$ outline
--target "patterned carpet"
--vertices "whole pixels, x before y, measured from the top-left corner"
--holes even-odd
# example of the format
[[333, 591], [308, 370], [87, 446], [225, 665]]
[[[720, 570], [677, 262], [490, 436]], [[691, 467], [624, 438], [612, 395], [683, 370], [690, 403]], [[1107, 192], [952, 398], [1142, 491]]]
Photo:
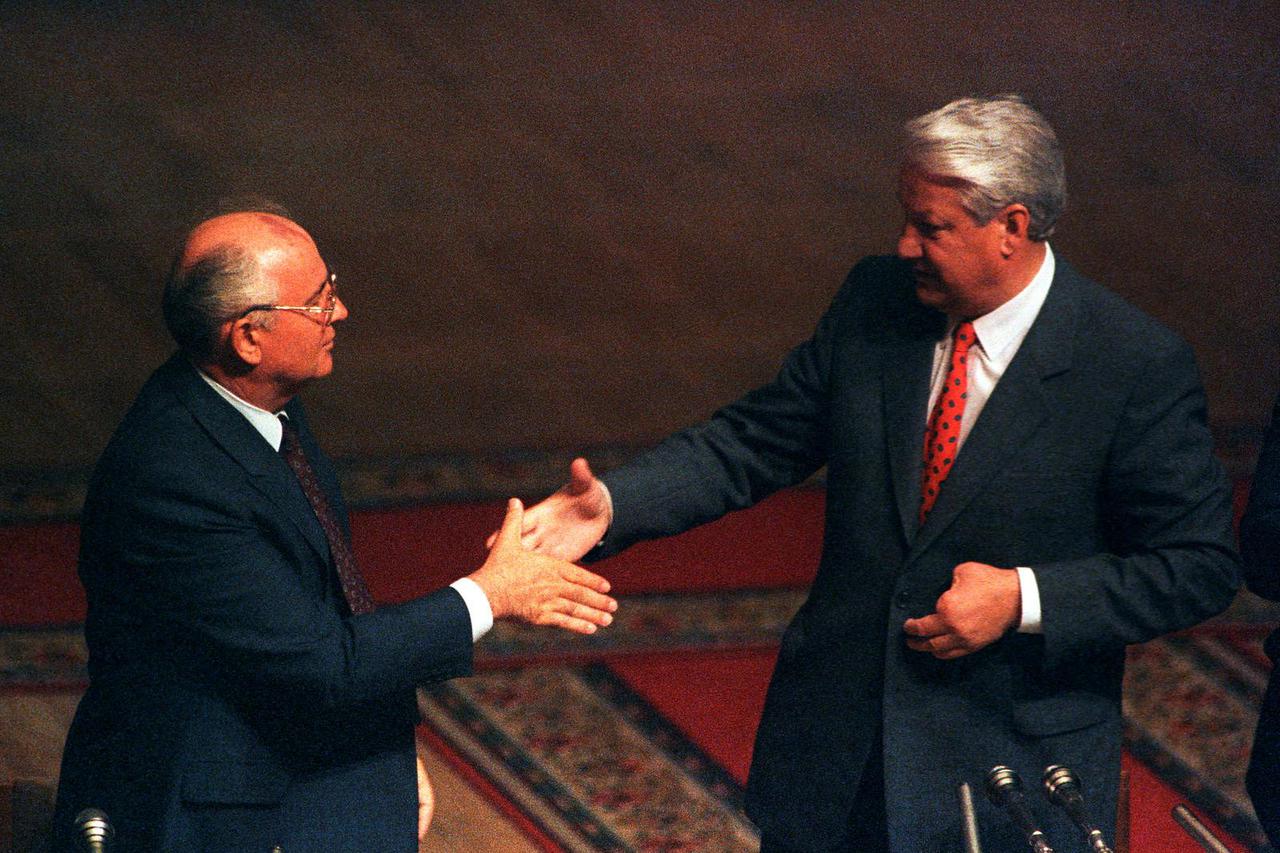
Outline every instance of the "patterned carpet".
[[[705, 594], [657, 594], [625, 598], [614, 627], [584, 639], [501, 623], [477, 650], [482, 673], [422, 692], [421, 704], [432, 742], [456, 763], [480, 775], [491, 793], [512, 803], [535, 828], [544, 848], [577, 851], [708, 851], [753, 849], [756, 834], [740, 812], [745, 764], [741, 757], [710, 756], [716, 737], [693, 737], [707, 722], [678, 725], [671, 718], [714, 706], [717, 687], [706, 675], [722, 668], [727, 684], [740, 679], [731, 667], [747, 665], [756, 681], [769, 667], [780, 631], [803, 598], [797, 590]], [[1275, 611], [1246, 595], [1223, 617], [1199, 628], [1131, 649], [1125, 694], [1126, 748], [1250, 850], [1267, 850], [1243, 790], [1243, 774], [1268, 665], [1259, 647]], [[77, 628], [0, 631], [0, 693], [80, 689], [85, 680], [83, 641]], [[627, 662], [657, 657], [669, 682], [685, 683], [687, 707], [656, 708], [625, 676]], [[735, 701], [757, 715], [762, 692]]]

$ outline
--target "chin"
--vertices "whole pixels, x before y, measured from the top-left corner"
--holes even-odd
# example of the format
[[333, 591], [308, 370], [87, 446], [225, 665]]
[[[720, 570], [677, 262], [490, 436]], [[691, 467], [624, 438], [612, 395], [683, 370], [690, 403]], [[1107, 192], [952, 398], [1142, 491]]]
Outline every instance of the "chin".
[[948, 300], [947, 295], [931, 286], [918, 283], [915, 288], [915, 293], [919, 302], [928, 307], [945, 311]]

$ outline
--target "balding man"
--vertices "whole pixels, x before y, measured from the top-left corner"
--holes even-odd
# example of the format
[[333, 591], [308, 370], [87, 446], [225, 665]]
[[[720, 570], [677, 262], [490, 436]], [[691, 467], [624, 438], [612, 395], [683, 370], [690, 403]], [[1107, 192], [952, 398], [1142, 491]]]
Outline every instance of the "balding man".
[[349, 315], [330, 272], [308, 233], [278, 212], [240, 211], [205, 220], [190, 233], [165, 289], [163, 315], [180, 349], [146, 384], [97, 465], [84, 510], [79, 572], [87, 593], [90, 684], [67, 737], [55, 820], [60, 847], [74, 846], [76, 815], [89, 806], [105, 810], [115, 827], [117, 851], [413, 851], [430, 820], [430, 787], [415, 756], [416, 686], [470, 673], [473, 643], [499, 618], [509, 617], [586, 633], [608, 624], [615, 606], [604, 579], [568, 563], [522, 550], [519, 544], [520, 505], [509, 504], [504, 536], [479, 569], [445, 589], [403, 604], [375, 608], [351, 553], [345, 509], [333, 470], [317, 445], [296, 394], [310, 382], [331, 373], [337, 325]]
[[[1226, 607], [1238, 583], [1226, 478], [1213, 457], [1202, 392], [1190, 348], [1169, 331], [1056, 258], [1047, 243], [1066, 197], [1061, 151], [1047, 121], [1017, 97], [961, 99], [907, 123], [898, 189], [903, 221], [895, 257], [871, 257], [856, 265], [810, 339], [792, 351], [775, 379], [599, 481], [577, 460], [567, 487], [525, 515], [529, 544], [561, 557], [608, 556], [641, 539], [670, 535], [754, 502], [827, 466], [827, 508], [823, 555], [809, 596], [784, 635], [756, 740], [746, 799], [747, 812], [762, 829], [764, 853], [822, 851], [917, 853], [960, 849], [962, 835], [954, 794], [958, 782], [980, 783], [993, 764], [1009, 765], [1035, 786], [1046, 764], [1067, 764], [1079, 773], [1096, 822], [1112, 837], [1120, 765], [1121, 689], [1125, 645], [1192, 624]], [[984, 801], [977, 808], [988, 853], [1028, 849], [1010, 822]], [[1066, 819], [1038, 796], [1028, 802], [1059, 852], [1089, 849]]]

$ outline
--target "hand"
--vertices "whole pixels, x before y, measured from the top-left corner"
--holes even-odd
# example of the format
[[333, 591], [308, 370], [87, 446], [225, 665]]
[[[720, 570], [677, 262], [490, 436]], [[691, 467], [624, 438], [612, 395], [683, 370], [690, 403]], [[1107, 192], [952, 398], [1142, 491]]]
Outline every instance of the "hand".
[[[522, 541], [526, 548], [561, 559], [572, 561], [579, 560], [599, 542], [611, 525], [612, 511], [604, 486], [594, 475], [585, 459], [577, 457], [570, 465], [570, 481], [550, 496], [529, 509], [525, 515]], [[497, 535], [490, 536], [487, 544], [492, 547]]]
[[[417, 835], [419, 842], [424, 842], [434, 813], [435, 799], [433, 788], [429, 779], [421, 752], [416, 757], [418, 801], [418, 818]], [[420, 744], [418, 749], [422, 748]]]
[[1020, 581], [1016, 570], [999, 568], [975, 562], [965, 562], [954, 567], [952, 586], [937, 600], [934, 613], [917, 619], [908, 619], [904, 624], [908, 647], [916, 651], [931, 653], [936, 658], [947, 660], [973, 653], [996, 641], [1021, 621], [1021, 598]]
[[495, 619], [513, 617], [533, 624], [558, 626], [578, 633], [591, 634], [600, 626], [610, 625], [617, 602], [606, 595], [610, 588], [607, 580], [587, 570], [560, 559], [526, 550], [522, 547], [523, 507], [519, 500], [511, 498], [502, 527], [496, 535], [485, 563], [470, 576], [486, 593]]

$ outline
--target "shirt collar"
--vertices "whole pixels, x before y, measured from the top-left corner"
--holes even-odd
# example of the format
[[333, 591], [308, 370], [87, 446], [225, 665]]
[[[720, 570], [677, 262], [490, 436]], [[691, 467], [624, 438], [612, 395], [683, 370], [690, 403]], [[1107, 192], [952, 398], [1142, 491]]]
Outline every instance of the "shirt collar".
[[224, 399], [240, 412], [274, 449], [278, 451], [282, 442], [283, 428], [277, 414], [267, 411], [244, 400], [233, 393], [204, 372], [197, 368], [200, 376]]
[[1047, 296], [1053, 277], [1056, 265], [1053, 250], [1045, 243], [1046, 252], [1040, 268], [1030, 282], [1016, 295], [992, 311], [977, 318], [973, 322], [976, 337], [987, 359], [998, 362], [1010, 360], [1037, 317]]

